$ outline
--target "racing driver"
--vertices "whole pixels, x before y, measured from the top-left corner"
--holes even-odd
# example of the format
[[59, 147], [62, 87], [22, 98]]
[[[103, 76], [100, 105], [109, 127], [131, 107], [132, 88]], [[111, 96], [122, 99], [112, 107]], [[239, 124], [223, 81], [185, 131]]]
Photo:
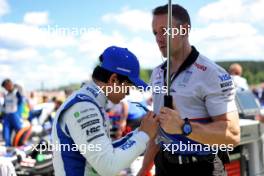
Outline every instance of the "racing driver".
[[146, 83], [139, 79], [139, 74], [140, 68], [139, 63], [135, 55], [125, 48], [112, 46], [105, 49], [100, 58], [101, 64], [94, 69], [92, 76], [92, 81], [84, 84], [81, 88], [72, 94], [58, 110], [53, 126], [52, 136], [53, 145], [59, 145], [60, 147], [53, 151], [54, 155], [53, 162], [56, 176], [70, 176], [97, 175], [110, 176], [118, 174], [121, 170], [128, 167], [139, 155], [143, 153], [149, 140], [155, 138], [157, 129], [158, 122], [153, 112], [149, 112], [143, 119], [139, 128], [117, 141], [111, 142], [109, 131], [109, 119], [105, 112], [105, 108], [108, 100], [116, 104], [120, 102], [129, 92], [129, 90], [123, 91], [108, 91], [111, 90], [124, 90], [124, 87], [130, 87], [133, 85], [142, 89], [147, 87]]

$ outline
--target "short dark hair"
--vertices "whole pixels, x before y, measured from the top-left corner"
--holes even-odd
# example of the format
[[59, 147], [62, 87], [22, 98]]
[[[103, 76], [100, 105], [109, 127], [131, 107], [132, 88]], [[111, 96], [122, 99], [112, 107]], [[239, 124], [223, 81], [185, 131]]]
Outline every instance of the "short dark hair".
[[11, 81], [11, 80], [7, 78], [8, 79], [4, 79], [1, 85], [3, 87], [5, 87], [6, 84], [13, 81]]
[[[187, 10], [181, 6], [177, 4], [172, 4], [172, 15], [175, 19], [180, 21], [182, 24], [186, 23], [190, 25], [191, 27], [191, 22], [190, 17]], [[168, 12], [168, 4], [165, 5], [156, 7], [152, 12], [153, 15], [158, 15], [167, 14]]]
[[[106, 83], [107, 83], [109, 79], [114, 72], [112, 72], [103, 68], [99, 66], [97, 66], [93, 71], [92, 78], [99, 81]], [[132, 83], [127, 76], [121, 75], [117, 73], [114, 74], [116, 74], [117, 74], [117, 78], [121, 83], [127, 81], [128, 83]], [[99, 58], [100, 63], [102, 63], [103, 59], [102, 54]]]

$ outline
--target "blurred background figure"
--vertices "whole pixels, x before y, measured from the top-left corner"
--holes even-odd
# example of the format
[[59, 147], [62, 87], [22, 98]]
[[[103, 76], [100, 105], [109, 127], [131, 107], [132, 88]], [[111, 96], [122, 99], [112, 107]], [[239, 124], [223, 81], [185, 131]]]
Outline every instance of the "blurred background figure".
[[107, 113], [109, 117], [111, 125], [111, 132], [110, 134], [112, 139], [115, 140], [116, 140], [122, 137], [125, 131], [126, 127], [126, 123], [128, 115], [128, 104], [126, 100], [122, 100], [119, 104], [113, 104], [110, 100], [108, 103]]
[[35, 92], [33, 91], [31, 92], [30, 93], [30, 94], [28, 98], [28, 103], [30, 110], [34, 109], [34, 107], [38, 104], [38, 100], [35, 95]]
[[0, 120], [1, 122], [1, 118], [3, 110], [4, 98], [4, 94], [3, 96], [2, 92], [0, 92]]
[[48, 121], [46, 120], [52, 121], [52, 115], [55, 110], [56, 110], [57, 106], [61, 106], [60, 105], [61, 103], [58, 105], [58, 101], [59, 102], [56, 97], [53, 97], [50, 101], [48, 97], [49, 96], [43, 95], [42, 98], [42, 103], [40, 103], [34, 106], [33, 109], [31, 109], [29, 117], [29, 121], [33, 124], [37, 124], [41, 125], [45, 123], [44, 122]]
[[44, 95], [42, 97], [42, 103], [47, 103], [49, 101], [48, 96]]
[[[140, 126], [141, 121], [143, 117], [147, 112], [147, 110], [153, 110], [152, 93], [150, 92], [142, 92], [137, 89], [130, 89], [130, 94], [125, 97], [125, 99], [128, 105], [128, 114], [126, 124], [126, 129], [123, 134], [129, 133], [129, 132], [134, 130]], [[126, 175], [132, 175], [130, 176], [137, 175], [142, 165], [143, 161], [143, 156], [139, 156], [135, 161], [131, 163], [130, 167], [126, 169]]]
[[4, 96], [3, 115], [3, 136], [5, 143], [6, 146], [11, 146], [11, 135], [14, 130], [17, 132], [18, 131], [22, 128], [22, 119], [23, 101], [23, 96], [21, 92], [22, 90], [23, 89], [17, 86], [14, 86], [13, 82], [9, 79], [5, 79], [2, 83], [2, 87], [6, 90], [6, 94]]
[[113, 140], [116, 140], [139, 127], [141, 122], [142, 118], [147, 112], [144, 108], [146, 108], [150, 110], [152, 110], [152, 104], [151, 93], [147, 92], [140, 92], [139, 90], [135, 89], [130, 89], [130, 95], [128, 95], [118, 104], [114, 104], [109, 101], [108, 104], [107, 113], [110, 119], [111, 125], [111, 136]]
[[231, 64], [229, 68], [229, 73], [231, 76], [233, 80], [237, 91], [241, 91], [248, 90], [249, 88], [247, 81], [243, 76], [242, 78], [243, 70], [243, 69], [241, 65], [237, 63], [233, 63], [235, 64]]
[[252, 90], [255, 95], [258, 99], [262, 107], [264, 107], [264, 83], [263, 83], [258, 87], [254, 87], [253, 90]]
[[[127, 124], [127, 128], [133, 130], [139, 127], [142, 118], [147, 112], [144, 108], [149, 109], [147, 110], [152, 110], [151, 97], [151, 93], [145, 92], [140, 92], [139, 90], [135, 89], [131, 89], [130, 91], [130, 95], [126, 96], [125, 100], [126, 99], [128, 103], [128, 113]], [[137, 102], [137, 104], [133, 103], [136, 102]]]

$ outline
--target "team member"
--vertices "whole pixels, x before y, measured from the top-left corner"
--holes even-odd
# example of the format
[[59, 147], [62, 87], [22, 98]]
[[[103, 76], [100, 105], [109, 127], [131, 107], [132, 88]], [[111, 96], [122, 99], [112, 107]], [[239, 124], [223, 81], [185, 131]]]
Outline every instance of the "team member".
[[235, 64], [231, 64], [229, 68], [229, 73], [231, 76], [233, 80], [237, 91], [240, 91], [249, 90], [249, 87], [247, 81], [243, 76], [242, 78], [243, 69], [241, 65], [237, 63], [233, 63]]
[[[53, 162], [55, 170], [55, 175], [61, 176], [62, 175], [72, 176], [91, 175], [95, 174], [108, 176], [115, 175], [123, 169], [128, 167], [131, 162], [138, 156], [143, 153], [150, 138], [154, 138], [157, 130], [157, 121], [154, 117], [154, 113], [148, 113], [145, 117], [138, 130], [132, 132], [114, 143], [111, 142], [109, 131], [109, 119], [105, 111], [107, 99], [116, 104], [122, 100], [128, 92], [124, 91], [120, 92], [116, 89], [122, 90], [126, 90], [127, 86], [135, 85], [142, 88], [147, 86], [144, 82], [139, 79], [139, 63], [135, 55], [125, 48], [113, 46], [106, 49], [100, 57], [102, 64], [95, 68], [92, 77], [92, 81], [83, 85], [81, 89], [72, 94], [61, 107], [58, 111], [54, 122], [52, 135], [54, 144], [67, 145], [71, 146], [69, 150], [54, 151], [54, 158]], [[75, 145], [78, 147], [79, 151], [73, 151]], [[116, 91], [109, 91], [114, 89], [115, 87]], [[81, 148], [86, 145], [85, 149]]]
[[[149, 145], [145, 155], [143, 166], [138, 175], [145, 175], [155, 156], [156, 176], [178, 175], [200, 175], [207, 176], [216, 175], [220, 176], [225, 175], [224, 167], [223, 163], [227, 161], [226, 152], [222, 152], [215, 156], [212, 151], [208, 149], [208, 146], [225, 145], [225, 150], [232, 150], [232, 147], [238, 145], [240, 139], [239, 120], [234, 99], [235, 90], [233, 82], [230, 76], [226, 71], [198, 52], [197, 49], [189, 44], [188, 33], [180, 32], [172, 38], [172, 51], [171, 70], [170, 74], [172, 80], [170, 89], [175, 105], [175, 110], [164, 107], [163, 98], [164, 94], [154, 92], [153, 96], [154, 104], [154, 110], [160, 122], [161, 130], [157, 141], [159, 145], [157, 145], [153, 142]], [[158, 45], [163, 56], [167, 57], [166, 31], [167, 27], [167, 14], [168, 5], [158, 7], [153, 10], [153, 15], [152, 28]], [[184, 8], [179, 5], [174, 4], [172, 7], [172, 27], [187, 30], [191, 24], [188, 12]], [[153, 70], [151, 81], [152, 86], [162, 86], [166, 85], [165, 81], [166, 73], [166, 63], [164, 63]], [[195, 145], [203, 146], [200, 148], [191, 148]], [[183, 150], [183, 144], [189, 146]], [[176, 149], [176, 147], [182, 147], [182, 151], [180, 148]]]
[[3, 119], [3, 137], [5, 141], [5, 145], [7, 146], [11, 146], [11, 135], [13, 130], [18, 131], [22, 128], [22, 124], [21, 111], [23, 104], [23, 97], [21, 92], [16, 89], [13, 83], [10, 79], [6, 79], [2, 82], [2, 86], [7, 92], [7, 93], [4, 97], [3, 114], [4, 112]]

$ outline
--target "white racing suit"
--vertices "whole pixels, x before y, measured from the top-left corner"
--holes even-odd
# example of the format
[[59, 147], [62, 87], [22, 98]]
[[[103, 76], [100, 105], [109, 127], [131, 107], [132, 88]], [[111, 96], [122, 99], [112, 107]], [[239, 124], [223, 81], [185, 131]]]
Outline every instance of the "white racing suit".
[[[107, 98], [100, 90], [98, 86], [93, 81], [85, 85], [68, 98], [58, 111], [53, 124], [52, 139], [54, 155], [53, 162], [56, 176], [66, 176], [99, 175], [108, 176], [115, 175], [123, 169], [128, 167], [138, 156], [144, 152], [149, 138], [145, 132], [139, 131], [135, 131], [127, 135], [119, 140], [112, 143], [109, 134], [109, 120], [104, 109], [107, 103]], [[66, 145], [71, 147], [67, 148], [66, 149]]]

